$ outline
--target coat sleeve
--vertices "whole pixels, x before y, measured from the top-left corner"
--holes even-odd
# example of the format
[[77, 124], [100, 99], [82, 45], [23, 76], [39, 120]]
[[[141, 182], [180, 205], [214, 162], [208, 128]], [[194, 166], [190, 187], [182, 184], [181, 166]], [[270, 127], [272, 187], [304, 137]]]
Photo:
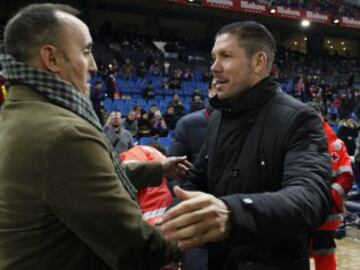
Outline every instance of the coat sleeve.
[[137, 161], [135, 162], [129, 162], [124, 164], [124, 167], [129, 178], [133, 185], [138, 189], [149, 187], [159, 186], [162, 181], [162, 171], [161, 162], [157, 161]]
[[187, 131], [186, 121], [183, 120], [185, 119], [180, 119], [177, 123], [175, 130], [175, 133], [174, 140], [168, 151], [168, 156], [182, 156], [187, 155], [187, 159], [191, 158], [191, 152], [189, 148], [189, 143]]
[[282, 238], [291, 237], [311, 231], [323, 222], [331, 208], [330, 179], [331, 181], [330, 159], [327, 150], [327, 143], [322, 128], [322, 123], [317, 115], [305, 109], [297, 114], [290, 122], [289, 135], [283, 166], [283, 173], [280, 190], [273, 192], [268, 192], [252, 194], [234, 194], [220, 198], [230, 207], [232, 215], [232, 236], [239, 241], [247, 234], [261, 236], [277, 236]]
[[344, 199], [345, 199], [347, 194], [351, 189], [354, 178], [352, 168], [352, 163], [350, 157], [347, 152], [346, 146], [345, 146], [344, 142], [338, 139], [333, 142], [334, 147], [333, 148], [334, 152], [330, 155], [334, 155], [332, 162], [332, 177], [333, 181], [332, 186], [332, 195], [334, 203], [338, 210], [342, 212]]
[[199, 154], [188, 175], [185, 182], [182, 183], [181, 187], [184, 189], [189, 190], [193, 190], [205, 192], [208, 192], [207, 178], [208, 158], [208, 138], [206, 137]]
[[46, 151], [47, 160], [46, 171], [43, 182], [43, 197], [50, 210], [60, 221], [66, 227], [113, 269], [159, 269], [161, 266], [177, 259], [178, 255], [178, 250], [174, 244], [165, 241], [160, 232], [155, 228], [143, 221], [139, 207], [128, 195], [117, 175], [105, 143], [101, 138], [101, 134], [96, 132], [92, 128], [80, 126], [68, 126], [61, 129], [55, 137], [51, 139]]

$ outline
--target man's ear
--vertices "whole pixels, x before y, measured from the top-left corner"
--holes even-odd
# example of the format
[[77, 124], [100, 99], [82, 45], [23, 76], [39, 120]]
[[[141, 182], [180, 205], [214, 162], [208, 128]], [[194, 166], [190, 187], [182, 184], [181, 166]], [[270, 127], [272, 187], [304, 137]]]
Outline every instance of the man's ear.
[[59, 64], [59, 51], [55, 46], [49, 45], [44, 45], [44, 46], [40, 48], [40, 55], [41, 65], [47, 70], [52, 73], [58, 73], [60, 69]]
[[264, 72], [267, 68], [267, 62], [268, 58], [267, 54], [263, 51], [260, 51], [256, 53], [253, 58], [253, 69], [255, 74], [258, 74]]

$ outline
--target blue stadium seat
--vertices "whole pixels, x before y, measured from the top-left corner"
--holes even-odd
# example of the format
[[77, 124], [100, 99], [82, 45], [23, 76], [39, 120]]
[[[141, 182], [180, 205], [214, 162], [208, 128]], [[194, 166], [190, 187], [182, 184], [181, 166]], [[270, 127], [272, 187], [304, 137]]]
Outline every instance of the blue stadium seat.
[[154, 139], [151, 137], [141, 137], [139, 141], [140, 145], [148, 145], [154, 142]]
[[164, 148], [169, 149], [170, 146], [172, 142], [172, 139], [168, 137], [159, 137], [157, 140], [157, 142], [163, 146]]

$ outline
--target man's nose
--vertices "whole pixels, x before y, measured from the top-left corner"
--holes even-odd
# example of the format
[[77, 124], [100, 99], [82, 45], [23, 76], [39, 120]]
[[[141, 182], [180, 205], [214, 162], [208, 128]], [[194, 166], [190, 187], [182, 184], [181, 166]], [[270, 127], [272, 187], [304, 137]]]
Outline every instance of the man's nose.
[[220, 61], [217, 59], [218, 60], [214, 60], [214, 61], [210, 68], [213, 73], [215, 73], [220, 72], [222, 68], [221, 65]]
[[95, 72], [98, 70], [97, 65], [92, 54], [91, 54], [89, 66], [89, 71], [94, 73]]

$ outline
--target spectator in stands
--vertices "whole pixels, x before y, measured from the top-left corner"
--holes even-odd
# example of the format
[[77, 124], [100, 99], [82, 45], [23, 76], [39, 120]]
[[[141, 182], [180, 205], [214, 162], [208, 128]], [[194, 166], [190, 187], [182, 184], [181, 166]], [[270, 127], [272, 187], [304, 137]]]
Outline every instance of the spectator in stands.
[[163, 65], [163, 70], [162, 75], [166, 78], [168, 78], [171, 74], [171, 66], [169, 62], [167, 61], [165, 61]]
[[141, 61], [138, 67], [137, 68], [137, 76], [141, 78], [144, 78], [148, 71], [145, 64], [145, 61]]
[[335, 250], [336, 246], [335, 241], [335, 231], [342, 222], [344, 217], [343, 209], [344, 207], [344, 200], [347, 194], [351, 189], [354, 178], [352, 170], [352, 163], [345, 146], [344, 142], [338, 138], [332, 129], [327, 123], [324, 118], [325, 114], [325, 109], [320, 103], [314, 102], [309, 102], [308, 105], [317, 111], [323, 123], [323, 128], [327, 138], [328, 146], [328, 151], [331, 157], [332, 177], [332, 196], [334, 204], [331, 212], [326, 221], [311, 234], [310, 253], [315, 262], [315, 270], [336, 270], [336, 263]]
[[128, 58], [124, 60], [126, 61], [125, 62], [123, 66], [122, 67], [122, 73], [124, 77], [126, 80], [130, 79], [133, 74], [133, 69], [134, 69], [129, 58]]
[[294, 79], [293, 86], [294, 84], [293, 91], [293, 96], [297, 99], [301, 101], [305, 101], [305, 85], [304, 80], [302, 75], [301, 75]]
[[130, 132], [130, 134], [134, 137], [136, 137], [138, 134], [138, 122], [136, 118], [136, 114], [135, 111], [132, 110], [128, 112], [127, 116], [123, 122], [123, 127]]
[[183, 188], [200, 191], [187, 191], [178, 187], [174, 187], [174, 193], [182, 202], [165, 213], [161, 228], [167, 239], [179, 241], [179, 246], [184, 249], [212, 242], [209, 246], [209, 265], [213, 269], [293, 269], [302, 270], [309, 269], [308, 251], [306, 247], [308, 243], [308, 232], [322, 223], [329, 212], [332, 204], [329, 183], [331, 175], [327, 144], [322, 129], [322, 123], [315, 111], [306, 105], [283, 93], [276, 82], [269, 76], [275, 53], [276, 46], [273, 36], [264, 26], [255, 22], [243, 21], [224, 26], [217, 34], [212, 52], [213, 63], [211, 68], [216, 82], [217, 95], [210, 101], [214, 109], [209, 122], [207, 136], [199, 156], [188, 176], [188, 181]]
[[169, 85], [170, 88], [175, 89], [180, 89], [181, 87], [181, 83], [182, 73], [181, 69], [177, 68], [178, 69], [174, 69], [170, 78]]
[[168, 90], [170, 88], [170, 84], [169, 77], [164, 77], [162, 81], [161, 88], [165, 90]]
[[147, 164], [127, 164], [127, 168], [132, 182], [128, 178], [126, 173], [103, 132], [89, 99], [85, 94], [88, 90], [87, 82], [91, 73], [97, 70], [91, 50], [92, 40], [88, 27], [77, 17], [78, 11], [69, 6], [61, 4], [32, 4], [20, 10], [10, 19], [5, 28], [4, 41], [5, 54], [0, 56], [4, 74], [11, 83], [8, 104], [1, 113], [9, 117], [0, 117], [0, 205], [0, 241], [0, 269], [157, 269], [179, 257], [179, 250], [175, 245], [166, 241], [158, 231], [144, 222], [136, 201], [136, 190], [132, 183], [139, 189], [144, 182], [154, 186], [161, 181], [160, 176], [184, 167], [184, 157]]
[[142, 119], [141, 118], [143, 113], [145, 112], [140, 105], [136, 104], [133, 107], [133, 111], [135, 112], [136, 120]]
[[174, 95], [172, 101], [168, 105], [174, 107], [175, 113], [175, 115], [179, 118], [184, 115], [184, 106], [181, 100], [180, 99], [179, 95], [175, 94]]
[[200, 110], [204, 109], [205, 106], [203, 101], [202, 100], [200, 95], [195, 95], [192, 100], [191, 105], [191, 112], [199, 111]]
[[151, 126], [151, 121], [147, 112], [144, 112], [141, 117], [138, 121], [138, 133], [139, 137], [150, 136], [151, 129], [152, 125]]
[[102, 82], [100, 81], [96, 81], [94, 85], [94, 87], [91, 87], [90, 92], [90, 99], [91, 101], [96, 114], [102, 126], [104, 125], [104, 111], [102, 103], [103, 97], [101, 90], [102, 90]]
[[115, 68], [111, 63], [108, 68], [106, 73], [105, 84], [107, 96], [113, 101], [114, 101], [115, 95], [116, 91], [117, 93], [118, 91], [116, 80], [116, 70]]
[[190, 69], [191, 68], [185, 68], [183, 73], [182, 76], [183, 80], [190, 81], [192, 80], [194, 75]]
[[159, 76], [161, 75], [161, 67], [159, 62], [157, 59], [150, 65], [149, 72], [150, 75]]
[[104, 127], [104, 131], [111, 143], [117, 153], [119, 154], [133, 147], [133, 139], [131, 133], [126, 129], [122, 126], [121, 112], [112, 111], [110, 115], [107, 122]]
[[202, 81], [204, 82], [208, 82], [207, 83], [211, 82], [211, 79], [212, 77], [210, 72], [206, 71], [206, 73], [205, 71], [202, 77]]
[[148, 114], [149, 119], [151, 120], [153, 119], [156, 112], [159, 111], [158, 106], [155, 104], [151, 104], [150, 106], [150, 110]]
[[151, 127], [151, 136], [158, 137], [166, 137], [168, 132], [168, 128], [164, 119], [162, 116], [160, 111], [156, 111], [152, 120]]
[[146, 100], [148, 101], [149, 100], [154, 98], [155, 94], [154, 87], [152, 81], [149, 81], [147, 85], [142, 91], [142, 97]]
[[176, 124], [178, 120], [178, 118], [175, 114], [175, 111], [173, 106], [167, 106], [167, 109], [163, 116], [165, 121], [168, 128], [168, 129], [172, 130], [175, 129]]
[[351, 118], [349, 118], [345, 120], [340, 125], [337, 135], [345, 144], [349, 155], [354, 155], [355, 150], [356, 146], [356, 139], [358, 135], [359, 131], [359, 127], [357, 123]]

